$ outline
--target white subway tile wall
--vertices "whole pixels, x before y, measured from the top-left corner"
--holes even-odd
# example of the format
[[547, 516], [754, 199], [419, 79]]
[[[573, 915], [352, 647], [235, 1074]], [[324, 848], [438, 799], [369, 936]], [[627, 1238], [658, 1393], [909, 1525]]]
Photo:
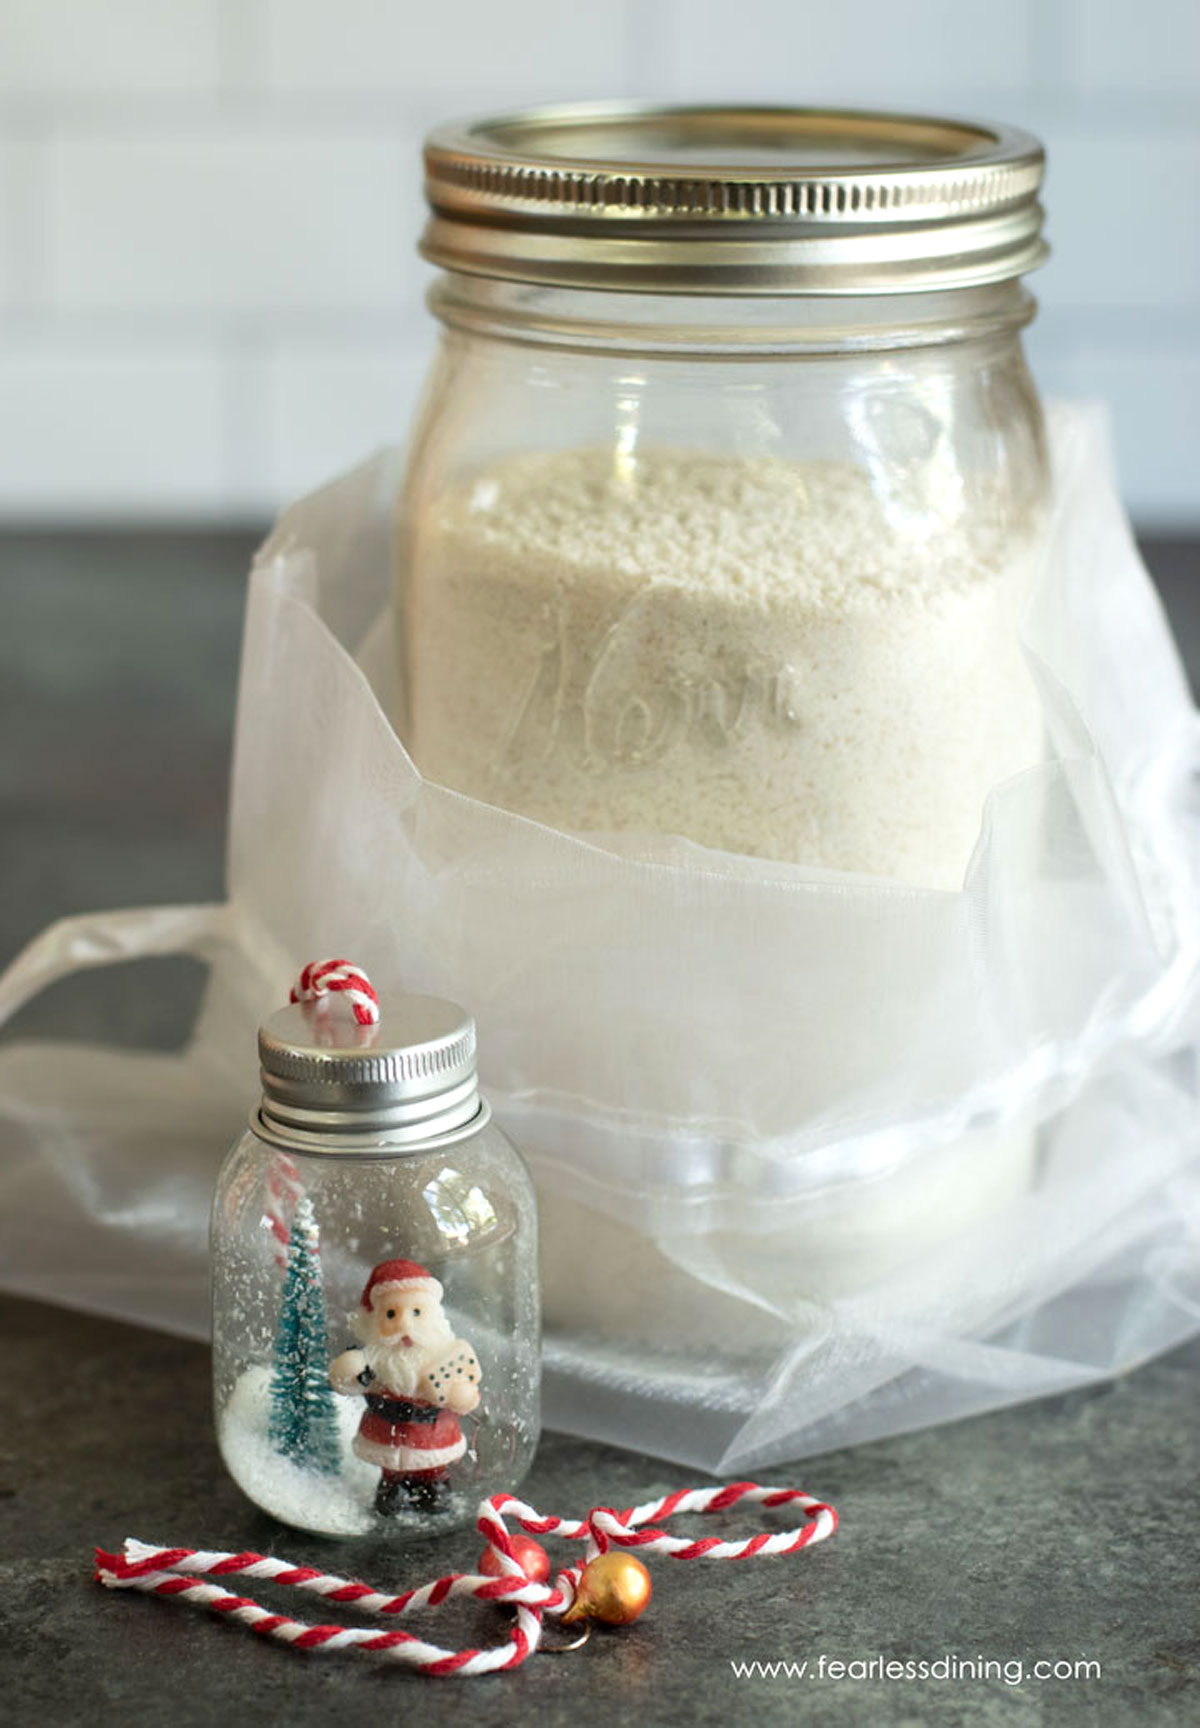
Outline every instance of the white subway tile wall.
[[862, 0], [613, 0], [602, 8], [560, 0], [456, 0], [7, 0], [0, 0], [0, 518], [256, 520], [385, 439], [403, 437], [434, 333], [422, 300], [429, 273], [414, 252], [421, 219], [419, 139], [436, 119], [535, 101], [621, 95], [886, 104], [1012, 119], [1037, 131], [1049, 147], [1048, 230], [1056, 255], [1034, 284], [1044, 311], [1030, 338], [1035, 367], [1045, 389], [1110, 399], [1126, 494], [1141, 525], [1159, 529], [1200, 527], [1200, 0]]
[[953, 91], [958, 111], [976, 111], [980, 99], [1021, 93], [1029, 86], [1034, 67], [1034, 19], [1039, 0], [1008, 0], [1002, 5], [970, 4], [960, 0], [907, 0], [903, 3], [788, 4], [786, 0], [668, 0], [670, 25], [666, 38], [671, 50], [664, 71], [673, 95], [721, 99], [731, 90], [748, 90], [776, 100], [890, 103], [899, 106], [920, 104], [932, 88]]
[[1046, 301], [1081, 312], [1128, 309], [1124, 340], [1135, 346], [1145, 337], [1145, 323], [1163, 313], [1194, 314], [1200, 307], [1200, 130], [1149, 138], [1120, 122], [1120, 105], [1116, 103], [1112, 124], [1081, 127], [1053, 141], [1044, 200], [1050, 221], [1054, 260], [1037, 288]]
[[1153, 0], [1148, 6], [1123, 0], [1068, 0], [1066, 49], [1070, 76], [1080, 89], [1104, 94], [1113, 90], [1179, 94], [1195, 99], [1200, 75], [1200, 9], [1195, 0]]
[[57, 312], [128, 313], [152, 317], [269, 316], [306, 312], [351, 319], [362, 312], [414, 311], [409, 257], [420, 213], [420, 190], [410, 151], [396, 139], [348, 136], [291, 121], [266, 132], [258, 125], [233, 120], [190, 124], [182, 137], [64, 138], [49, 145], [47, 302]]
[[158, 96], [217, 91], [221, 86], [221, 12], [210, 0], [26, 0], [4, 0], [0, 13], [0, 91], [25, 98]]
[[573, 96], [605, 96], [624, 85], [638, 6], [626, 0], [600, 7], [563, 0], [504, 0], [504, 4], [390, 0], [263, 0], [265, 77], [269, 89], [318, 96], [334, 92], [404, 98], [423, 90], [449, 104], [443, 113], [458, 118], [466, 104], [555, 100], [564, 89]]
[[262, 362], [258, 386], [265, 406], [264, 436], [261, 442], [264, 465], [248, 498], [285, 498], [371, 449], [395, 439], [419, 393], [428, 358], [428, 344], [420, 330], [407, 342], [299, 337], [273, 342]]
[[125, 513], [187, 518], [212, 515], [226, 491], [225, 455], [224, 361], [208, 341], [108, 333], [100, 340], [63, 333], [0, 339], [0, 468], [5, 503], [11, 512], [35, 517], [67, 510], [83, 518], [109, 518], [122, 500]]

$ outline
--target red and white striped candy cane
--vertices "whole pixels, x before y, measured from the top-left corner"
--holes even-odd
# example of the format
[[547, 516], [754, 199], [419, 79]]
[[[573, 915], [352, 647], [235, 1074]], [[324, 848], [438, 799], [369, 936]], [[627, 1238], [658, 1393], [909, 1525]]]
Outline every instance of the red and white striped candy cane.
[[267, 1173], [267, 1197], [266, 1214], [275, 1243], [275, 1263], [281, 1271], [286, 1270], [292, 1223], [296, 1204], [304, 1189], [294, 1159], [277, 1148], [272, 1154]]
[[[378, 1024], [379, 1018], [378, 996], [366, 973], [343, 958], [306, 964], [290, 993], [290, 1003], [309, 1002], [326, 1008], [335, 995], [342, 995], [352, 1006], [355, 1018], [362, 1025]], [[283, 1151], [275, 1151], [268, 1171], [266, 1215], [275, 1244], [275, 1262], [281, 1272], [286, 1270], [292, 1223], [296, 1204], [303, 1190], [298, 1170], [293, 1160]]]
[[[476, 1523], [502, 1575], [451, 1574], [399, 1595], [382, 1594], [366, 1584], [252, 1552], [231, 1553], [155, 1547], [128, 1538], [120, 1555], [97, 1550], [95, 1578], [110, 1589], [132, 1589], [184, 1601], [225, 1615], [259, 1634], [303, 1650], [346, 1650], [386, 1656], [433, 1676], [485, 1674], [517, 1667], [538, 1649], [544, 1616], [559, 1617], [571, 1606], [585, 1564], [614, 1545], [681, 1559], [733, 1560], [795, 1553], [834, 1534], [838, 1517], [831, 1507], [796, 1489], [740, 1483], [725, 1487], [680, 1491], [621, 1512], [598, 1506], [580, 1521], [544, 1515], [508, 1493], [481, 1502]], [[515, 1608], [515, 1621], [507, 1641], [494, 1647], [450, 1650], [423, 1641], [407, 1631], [308, 1623], [268, 1610], [249, 1597], [231, 1593], [222, 1580], [257, 1579], [300, 1590], [390, 1621], [464, 1597]], [[763, 1531], [736, 1541], [674, 1537], [651, 1525], [679, 1514], [720, 1512], [744, 1500], [768, 1507], [795, 1506], [805, 1514], [802, 1526], [782, 1532]], [[527, 1577], [515, 1555], [504, 1518], [508, 1517], [529, 1534], [587, 1541], [586, 1561], [561, 1573], [552, 1586]]]
[[360, 1025], [373, 1025], [379, 1022], [379, 1005], [377, 993], [364, 972], [343, 958], [306, 964], [290, 994], [290, 1002], [315, 1002], [320, 1006], [331, 995], [340, 994], [352, 1005], [355, 1018]]

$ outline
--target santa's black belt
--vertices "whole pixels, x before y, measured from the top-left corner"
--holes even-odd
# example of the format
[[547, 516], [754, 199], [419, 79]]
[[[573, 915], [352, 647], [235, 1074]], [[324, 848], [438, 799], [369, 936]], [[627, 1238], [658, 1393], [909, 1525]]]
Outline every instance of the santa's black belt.
[[405, 1400], [391, 1399], [376, 1395], [368, 1395], [366, 1401], [370, 1413], [392, 1423], [418, 1423], [432, 1424], [438, 1420], [441, 1410], [437, 1407]]

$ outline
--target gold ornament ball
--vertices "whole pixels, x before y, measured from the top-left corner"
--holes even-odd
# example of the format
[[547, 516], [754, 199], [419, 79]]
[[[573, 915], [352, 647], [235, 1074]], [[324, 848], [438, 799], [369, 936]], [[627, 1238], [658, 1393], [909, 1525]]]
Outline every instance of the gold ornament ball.
[[564, 1624], [590, 1618], [612, 1626], [628, 1624], [638, 1619], [650, 1602], [652, 1590], [650, 1574], [644, 1564], [633, 1555], [621, 1550], [612, 1550], [596, 1557], [586, 1565], [574, 1601], [562, 1618]]

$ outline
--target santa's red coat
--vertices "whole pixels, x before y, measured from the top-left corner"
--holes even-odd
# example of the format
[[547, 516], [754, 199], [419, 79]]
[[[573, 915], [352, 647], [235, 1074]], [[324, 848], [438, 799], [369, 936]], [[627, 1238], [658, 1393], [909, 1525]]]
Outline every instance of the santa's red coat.
[[[464, 1455], [466, 1443], [458, 1418], [449, 1410], [397, 1393], [374, 1381], [370, 1386], [368, 1410], [363, 1415], [353, 1445], [354, 1453], [364, 1461], [391, 1472], [406, 1473], [444, 1468]], [[396, 1420], [369, 1407], [386, 1400], [407, 1406], [414, 1411], [414, 1419]]]

